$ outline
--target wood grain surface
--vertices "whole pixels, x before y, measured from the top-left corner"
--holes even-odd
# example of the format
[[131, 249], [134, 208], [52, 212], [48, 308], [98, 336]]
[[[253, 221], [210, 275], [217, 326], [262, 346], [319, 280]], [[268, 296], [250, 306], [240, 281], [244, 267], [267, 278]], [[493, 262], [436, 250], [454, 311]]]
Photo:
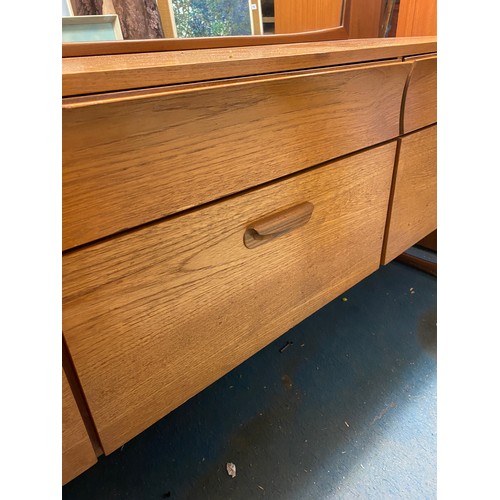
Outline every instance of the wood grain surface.
[[397, 37], [437, 35], [437, 0], [400, 0], [396, 34]]
[[404, 134], [437, 122], [437, 56], [432, 56], [427, 58], [409, 59], [413, 65], [409, 77], [403, 105], [401, 134]]
[[357, 150], [398, 136], [401, 99], [410, 63], [390, 63], [321, 71], [315, 74], [274, 76], [254, 81], [223, 83], [206, 87], [169, 89], [151, 96], [143, 95], [63, 108], [63, 248], [67, 249], [248, 188]]
[[348, 25], [349, 38], [354, 39], [370, 39], [379, 37], [382, 24], [383, 4], [384, 4], [383, 0], [351, 0], [351, 5], [349, 27]]
[[386, 264], [402, 253], [437, 228], [437, 126], [435, 125], [401, 138], [399, 156], [394, 184], [394, 189], [389, 216], [382, 263]]
[[[105, 452], [108, 454], [239, 364], [293, 326], [379, 267], [396, 145], [394, 141], [386, 144], [249, 192], [82, 249], [63, 255], [63, 327], [67, 344], [84, 391]], [[312, 203], [315, 210], [307, 223], [257, 248], [247, 249], [243, 241], [245, 230], [254, 222], [304, 202]]]
[[173, 38], [177, 37], [177, 30], [175, 20], [175, 16], [173, 11], [172, 0], [157, 0], [157, 5], [161, 20], [163, 31], [166, 38]]
[[96, 456], [70, 387], [63, 369], [62, 374], [62, 484], [65, 484], [97, 462]]
[[[62, 78], [63, 96], [79, 95], [173, 84], [285, 71], [298, 70], [384, 59], [432, 52], [436, 52], [436, 37], [414, 37], [412, 38], [397, 38], [332, 41], [259, 46], [177, 51], [167, 51], [131, 54], [124, 54], [82, 57], [65, 57], [62, 61]], [[145, 41], [154, 45], [155, 41]]]
[[341, 25], [343, 0], [274, 0], [275, 33], [291, 33], [309, 31], [334, 27]]

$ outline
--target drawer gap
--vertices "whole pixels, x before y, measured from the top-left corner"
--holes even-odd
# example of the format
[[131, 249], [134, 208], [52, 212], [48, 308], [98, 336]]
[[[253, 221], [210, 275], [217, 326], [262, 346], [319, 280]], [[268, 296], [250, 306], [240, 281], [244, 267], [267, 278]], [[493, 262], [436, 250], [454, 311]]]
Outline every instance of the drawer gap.
[[392, 138], [378, 144], [361, 149], [318, 164], [260, 184], [255, 185], [250, 188], [230, 194], [190, 208], [158, 218], [136, 226], [105, 236], [65, 250], [61, 254], [68, 255], [72, 253], [113, 239], [117, 237], [135, 232], [161, 222], [173, 219], [213, 205], [220, 202], [231, 199], [237, 196], [243, 195], [276, 183], [299, 176], [304, 173], [328, 166], [334, 167], [334, 163], [360, 153], [374, 149], [396, 140], [396, 138]]
[[68, 348], [63, 335], [62, 342], [62, 362], [64, 371], [80, 413], [95, 453], [97, 457], [98, 457], [104, 454], [102, 446], [86, 400]]

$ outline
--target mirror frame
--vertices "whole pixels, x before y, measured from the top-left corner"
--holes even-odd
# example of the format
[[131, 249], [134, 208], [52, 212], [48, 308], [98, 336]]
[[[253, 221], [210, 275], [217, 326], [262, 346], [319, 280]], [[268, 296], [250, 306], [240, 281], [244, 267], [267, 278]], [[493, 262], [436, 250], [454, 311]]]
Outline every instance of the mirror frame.
[[248, 46], [256, 46], [325, 41], [344, 40], [349, 38], [349, 24], [351, 5], [351, 0], [343, 0], [340, 25], [333, 28], [305, 32], [286, 34], [253, 35], [243, 36], [200, 37], [192, 38], [172, 38], [94, 42], [74, 42], [62, 44], [62, 58], [73, 57], [141, 53], [188, 50], [211, 48], [224, 48]]

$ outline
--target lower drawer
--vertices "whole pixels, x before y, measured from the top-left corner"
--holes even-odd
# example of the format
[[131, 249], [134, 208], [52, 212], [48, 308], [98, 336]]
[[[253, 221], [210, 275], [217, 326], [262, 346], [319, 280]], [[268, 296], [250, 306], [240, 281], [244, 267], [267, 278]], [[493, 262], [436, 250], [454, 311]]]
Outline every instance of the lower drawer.
[[377, 269], [379, 265], [396, 147], [396, 141], [137, 230], [63, 256], [63, 330], [105, 453], [109, 453], [219, 378], [329, 301]]
[[386, 264], [423, 238], [436, 229], [437, 225], [437, 125], [427, 128], [401, 138], [400, 150], [393, 190], [393, 195], [389, 217], [384, 254], [382, 262]]
[[64, 371], [63, 369], [62, 376], [62, 483], [63, 485], [70, 481], [97, 462], [97, 458], [72, 392]]

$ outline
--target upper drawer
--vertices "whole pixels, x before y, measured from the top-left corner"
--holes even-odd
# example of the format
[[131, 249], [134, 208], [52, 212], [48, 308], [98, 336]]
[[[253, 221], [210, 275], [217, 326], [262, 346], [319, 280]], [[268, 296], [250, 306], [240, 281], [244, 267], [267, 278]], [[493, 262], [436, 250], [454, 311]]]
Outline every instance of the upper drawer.
[[[403, 105], [402, 122], [402, 133], [407, 133], [423, 127], [437, 122], [437, 56], [417, 58], [413, 59], [412, 67], [408, 80], [407, 88]], [[408, 62], [412, 61], [409, 57]]]
[[398, 136], [402, 94], [411, 63], [396, 62], [236, 80], [193, 86], [188, 85], [133, 93], [63, 101], [63, 249], [67, 249], [242, 190], [319, 163]]
[[63, 327], [65, 338], [104, 450], [109, 453], [229, 371], [329, 301], [377, 269], [379, 265], [396, 147], [396, 141], [387, 144], [166, 220], [65, 254], [63, 258]]

